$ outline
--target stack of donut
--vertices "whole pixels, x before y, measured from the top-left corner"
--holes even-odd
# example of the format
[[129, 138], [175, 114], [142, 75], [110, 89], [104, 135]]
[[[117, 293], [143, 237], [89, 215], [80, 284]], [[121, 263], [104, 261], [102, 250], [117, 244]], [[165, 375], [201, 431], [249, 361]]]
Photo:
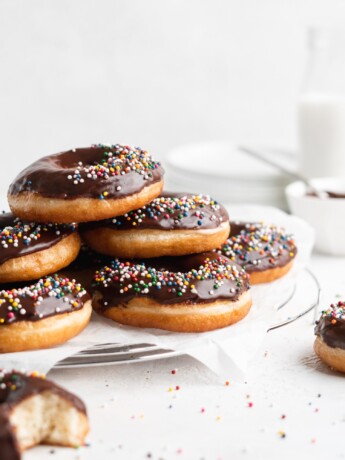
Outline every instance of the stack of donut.
[[[63, 343], [83, 330], [89, 322], [92, 308], [98, 313], [122, 324], [184, 332], [202, 332], [224, 327], [241, 320], [251, 309], [250, 278], [253, 283], [270, 281], [283, 275], [290, 269], [296, 250], [293, 240], [280, 229], [259, 224], [230, 224], [228, 214], [222, 205], [207, 195], [163, 192], [163, 168], [148, 152], [136, 147], [100, 144], [44, 157], [32, 164], [20, 173], [9, 188], [8, 199], [12, 213], [3, 213], [0, 219], [0, 353], [46, 348]], [[24, 373], [0, 371], [0, 454], [18, 460], [22, 450], [40, 442], [64, 445], [82, 444], [88, 429], [85, 407], [79, 399], [52, 383]], [[61, 420], [52, 433], [35, 421], [32, 428], [27, 418], [21, 416], [29, 409], [34, 419], [44, 420], [44, 413]], [[76, 426], [69, 424], [71, 417], [78, 422]], [[32, 411], [33, 405], [39, 407], [39, 411]]]
[[10, 352], [54, 346], [76, 335], [89, 323], [92, 307], [98, 313], [120, 323], [140, 327], [150, 327], [182, 332], [202, 332], [227, 326], [241, 320], [251, 308], [250, 282], [266, 282], [282, 276], [290, 269], [296, 250], [293, 240], [280, 229], [260, 224], [230, 223], [225, 207], [207, 195], [163, 192], [163, 168], [148, 152], [139, 148], [116, 144], [112, 145], [99, 144], [86, 148], [75, 149], [44, 157], [24, 169], [9, 187], [8, 200], [12, 212], [0, 216], [0, 352]]

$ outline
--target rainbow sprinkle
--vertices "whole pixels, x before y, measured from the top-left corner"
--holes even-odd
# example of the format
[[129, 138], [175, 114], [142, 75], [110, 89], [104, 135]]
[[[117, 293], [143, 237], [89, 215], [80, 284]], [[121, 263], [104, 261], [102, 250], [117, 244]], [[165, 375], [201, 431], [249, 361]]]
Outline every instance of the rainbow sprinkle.
[[[117, 144], [112, 145], [98, 144], [91, 147], [105, 149], [101, 161], [98, 163], [84, 165], [80, 160], [75, 169], [74, 174], [68, 174], [67, 179], [72, 181], [76, 185], [85, 182], [86, 179], [91, 180], [104, 179], [127, 174], [133, 171], [143, 176], [143, 179], [146, 180], [152, 177], [152, 170], [156, 169], [161, 164], [154, 161], [148, 152], [139, 148]], [[108, 193], [104, 192], [100, 195], [100, 199], [104, 199]], [[121, 191], [121, 186], [117, 186], [116, 190]]]
[[332, 304], [326, 309], [321, 312], [321, 317], [331, 317], [335, 319], [340, 319], [344, 320], [345, 318], [345, 303], [344, 301], [340, 301], [335, 304]]
[[[44, 380], [46, 375], [40, 373], [36, 371], [28, 372], [24, 372], [8, 371], [4, 369], [0, 369], [0, 390], [14, 391], [20, 388], [21, 379], [23, 375], [30, 378], [38, 378]], [[0, 404], [2, 399], [0, 396]]]
[[[187, 195], [178, 197], [170, 196], [163, 196], [155, 199], [147, 205], [116, 218], [112, 219], [112, 223], [120, 227], [125, 220], [130, 223], [135, 227], [140, 227], [143, 221], [156, 221], [163, 217], [163, 225], [165, 220], [171, 222], [177, 227], [182, 224], [184, 219], [194, 217], [196, 225], [200, 227], [205, 223], [205, 220], [213, 222], [217, 225], [223, 221], [223, 217], [219, 213], [221, 208], [220, 204], [208, 195]], [[206, 216], [206, 207], [208, 211]], [[210, 209], [211, 215], [208, 214]]]
[[21, 240], [25, 246], [29, 246], [32, 243], [37, 241], [41, 238], [43, 233], [50, 232], [54, 232], [58, 237], [63, 230], [75, 231], [77, 227], [76, 224], [62, 225], [52, 223], [46, 224], [41, 224], [30, 222], [24, 222], [14, 216], [13, 225], [4, 227], [0, 233], [0, 240], [1, 244], [0, 248], [7, 249], [11, 246], [17, 248]]
[[230, 237], [218, 252], [223, 254], [231, 259], [244, 266], [249, 265], [253, 266], [260, 265], [262, 259], [267, 259], [270, 265], [275, 265], [278, 258], [288, 251], [291, 258], [295, 257], [295, 246], [292, 236], [286, 233], [284, 228], [273, 225], [266, 225], [262, 223], [249, 223], [238, 233]]
[[[70, 310], [81, 308], [83, 304], [82, 296], [88, 295], [85, 290], [76, 280], [72, 280], [55, 275], [45, 277], [39, 280], [33, 285], [11, 290], [0, 290], [0, 324], [8, 324], [32, 314], [32, 308], [36, 309], [43, 302], [44, 298], [50, 297], [60, 301], [62, 304], [68, 304]], [[55, 313], [60, 313], [61, 310], [66, 311], [65, 305], [64, 308], [55, 305]], [[39, 313], [38, 318], [43, 318], [43, 314]]]
[[[163, 286], [168, 288], [168, 292], [175, 294], [176, 297], [181, 297], [188, 291], [194, 294], [198, 294], [195, 284], [196, 281], [213, 280], [213, 289], [209, 290], [210, 296], [217, 296], [216, 290], [227, 280], [232, 280], [239, 289], [247, 280], [249, 276], [238, 266], [234, 264], [230, 264], [226, 258], [219, 257], [213, 260], [206, 258], [203, 263], [198, 269], [193, 269], [187, 272], [175, 272], [148, 267], [143, 263], [122, 262], [116, 259], [111, 262], [110, 266], [106, 266], [100, 270], [96, 272], [94, 278], [96, 285], [106, 287], [113, 282], [119, 283], [120, 288], [119, 293], [123, 294], [131, 292], [137, 295], [149, 295], [152, 290], [160, 290]], [[231, 292], [235, 293], [236, 289], [232, 288]]]

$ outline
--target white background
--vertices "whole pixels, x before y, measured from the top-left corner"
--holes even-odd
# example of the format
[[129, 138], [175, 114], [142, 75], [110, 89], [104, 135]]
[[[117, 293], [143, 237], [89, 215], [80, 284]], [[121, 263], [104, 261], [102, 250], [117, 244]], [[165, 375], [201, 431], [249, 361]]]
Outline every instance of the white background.
[[308, 26], [338, 24], [345, 16], [345, 1], [326, 0], [97, 0], [0, 0], [0, 115], [1, 153], [4, 163], [0, 173], [0, 193], [5, 193], [10, 180], [23, 166], [40, 156], [74, 146], [81, 146], [97, 142], [120, 142], [142, 146], [161, 156], [172, 147], [185, 142], [227, 138], [294, 148], [296, 144], [295, 110], [306, 64], [306, 30]]

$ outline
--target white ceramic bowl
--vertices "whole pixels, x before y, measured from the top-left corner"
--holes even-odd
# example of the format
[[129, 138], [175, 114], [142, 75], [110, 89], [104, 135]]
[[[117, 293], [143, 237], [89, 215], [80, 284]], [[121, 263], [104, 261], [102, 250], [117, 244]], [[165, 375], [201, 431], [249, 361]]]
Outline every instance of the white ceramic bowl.
[[[286, 187], [285, 191], [289, 207], [292, 213], [297, 216], [302, 218], [314, 227], [316, 234], [316, 249], [321, 252], [336, 256], [345, 256], [345, 198], [329, 198], [321, 199], [317, 197], [307, 195], [305, 183], [300, 182], [295, 182]], [[320, 178], [311, 180], [311, 183], [319, 190], [341, 193], [345, 195], [345, 179], [331, 178]]]

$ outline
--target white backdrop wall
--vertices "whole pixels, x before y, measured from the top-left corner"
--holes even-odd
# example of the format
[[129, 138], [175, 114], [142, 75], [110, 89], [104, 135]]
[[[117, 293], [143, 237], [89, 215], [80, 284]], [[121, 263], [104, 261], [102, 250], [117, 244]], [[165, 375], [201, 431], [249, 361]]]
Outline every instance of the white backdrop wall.
[[305, 32], [308, 25], [328, 25], [345, 21], [345, 2], [332, 0], [0, 0], [0, 112], [1, 152], [0, 193], [4, 193], [13, 175], [38, 156], [74, 146], [81, 146], [97, 142], [121, 142], [143, 146], [162, 156], [172, 147], [184, 142], [226, 138], [290, 147], [296, 147], [295, 108], [304, 73], [306, 54]]

